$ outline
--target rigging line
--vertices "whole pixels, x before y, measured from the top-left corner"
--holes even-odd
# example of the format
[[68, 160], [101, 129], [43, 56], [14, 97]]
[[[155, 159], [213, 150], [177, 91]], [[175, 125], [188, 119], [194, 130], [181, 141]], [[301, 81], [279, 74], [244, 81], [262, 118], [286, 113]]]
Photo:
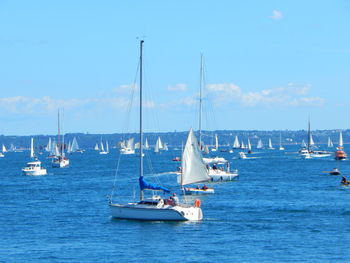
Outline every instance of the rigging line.
[[136, 83], [140, 66], [140, 62], [138, 62], [137, 67], [135, 74], [134, 80], [132, 86], [132, 90], [129, 102], [127, 107], [126, 118], [125, 117], [123, 128], [124, 126], [124, 130], [122, 130], [122, 140], [125, 140], [126, 136], [126, 132], [129, 131], [129, 125], [130, 123], [132, 106], [134, 101], [136, 87]]
[[115, 193], [116, 181], [117, 176], [119, 171], [119, 167], [122, 154], [119, 154], [118, 161], [117, 160], [117, 165], [114, 178], [113, 186], [111, 194], [111, 201], [112, 201], [114, 193]]

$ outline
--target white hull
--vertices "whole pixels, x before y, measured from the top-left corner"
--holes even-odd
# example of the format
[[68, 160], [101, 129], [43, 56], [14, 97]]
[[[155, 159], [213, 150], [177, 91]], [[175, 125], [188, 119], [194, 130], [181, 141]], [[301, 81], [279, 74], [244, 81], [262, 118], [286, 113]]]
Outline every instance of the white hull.
[[130, 203], [125, 205], [117, 204], [110, 204], [112, 215], [113, 218], [126, 219], [142, 220], [149, 221], [186, 221], [197, 221], [202, 220], [203, 217], [201, 208], [197, 207], [193, 207], [175, 206], [166, 205], [159, 207], [154, 205], [150, 205], [135, 203]]
[[24, 175], [31, 176], [40, 176], [47, 175], [47, 170], [42, 168], [43, 169], [29, 169], [23, 168], [22, 171]]
[[210, 169], [209, 172], [209, 176], [211, 177], [211, 181], [230, 181], [235, 180], [238, 176], [238, 172], [229, 172], [220, 170], [216, 170]]
[[135, 150], [134, 150], [127, 148], [122, 148], [124, 149], [120, 149], [120, 154], [128, 155], [133, 154], [135, 154]]
[[5, 156], [4, 155], [3, 153], [0, 153], [0, 158]]
[[52, 165], [52, 167], [57, 168], [61, 168], [68, 167], [69, 165], [69, 159], [64, 159], [60, 161], [58, 160], [53, 160]]
[[100, 155], [105, 155], [109, 153], [105, 151], [104, 151], [99, 152]]
[[193, 188], [187, 187], [183, 189], [184, 194], [187, 195], [195, 195], [210, 194], [214, 194], [215, 192], [213, 188], [209, 188], [205, 190], [203, 189]]

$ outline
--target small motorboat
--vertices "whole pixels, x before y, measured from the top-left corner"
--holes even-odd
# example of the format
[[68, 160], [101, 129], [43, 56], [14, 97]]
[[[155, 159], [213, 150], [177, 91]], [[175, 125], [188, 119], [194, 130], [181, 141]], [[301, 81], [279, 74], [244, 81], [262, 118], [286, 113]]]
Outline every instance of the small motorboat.
[[336, 168], [333, 169], [333, 170], [328, 173], [331, 175], [339, 175], [342, 173]]
[[180, 157], [176, 157], [172, 159], [172, 161], [179, 162], [181, 161], [181, 158]]

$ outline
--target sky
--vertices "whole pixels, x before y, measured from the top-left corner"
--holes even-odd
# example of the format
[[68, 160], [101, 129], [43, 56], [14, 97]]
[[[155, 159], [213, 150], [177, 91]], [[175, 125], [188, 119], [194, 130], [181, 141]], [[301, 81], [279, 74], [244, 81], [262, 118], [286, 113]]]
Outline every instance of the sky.
[[198, 130], [200, 71], [200, 58], [202, 53], [204, 75], [202, 128], [210, 130], [291, 130], [306, 129], [309, 116], [313, 129], [349, 129], [350, 67], [350, 0], [323, 1], [277, 0], [252, 1], [224, 0], [220, 1], [198, 0], [155, 0], [105, 1], [83, 0], [37, 1], [0, 0], [0, 134], [15, 135], [57, 134], [57, 110], [61, 111], [61, 127], [65, 132], [114, 133], [138, 131], [138, 83], [139, 41], [144, 38], [144, 128], [146, 132], [185, 131], [192, 127]]

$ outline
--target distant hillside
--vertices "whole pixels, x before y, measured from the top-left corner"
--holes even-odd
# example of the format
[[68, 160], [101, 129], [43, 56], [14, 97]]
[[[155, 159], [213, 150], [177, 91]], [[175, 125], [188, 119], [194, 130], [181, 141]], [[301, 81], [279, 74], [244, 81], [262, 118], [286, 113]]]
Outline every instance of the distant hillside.
[[[279, 143], [280, 133], [282, 137], [282, 142], [284, 145], [289, 144], [301, 143], [303, 139], [307, 142], [307, 131], [303, 130], [295, 131], [288, 130], [278, 131], [236, 130], [221, 130], [217, 131], [202, 131], [202, 139], [205, 144], [213, 145], [214, 134], [218, 134], [219, 142], [220, 145], [232, 145], [236, 134], [241, 142], [242, 139], [246, 144], [248, 137], [253, 145], [257, 144], [258, 139], [262, 139], [263, 143], [266, 145], [270, 137], [274, 145], [278, 145]], [[127, 134], [100, 134], [78, 133], [65, 134], [65, 142], [72, 141], [75, 136], [80, 147], [84, 149], [92, 148], [102, 139], [103, 141], [108, 140], [110, 147], [116, 146], [119, 141], [133, 137], [137, 143], [139, 135], [135, 133]], [[17, 147], [29, 148], [30, 142], [30, 138], [34, 137], [36, 148], [44, 147], [47, 143], [50, 137], [56, 139], [56, 135], [12, 136], [0, 135], [0, 145], [3, 144], [9, 149], [11, 143]], [[145, 133], [145, 138], [147, 138], [150, 145], [153, 146], [156, 141], [158, 136], [171, 147], [176, 146], [180, 147], [182, 143], [185, 143], [188, 131], [173, 131], [175, 132], [151, 133]], [[313, 138], [316, 144], [326, 144], [329, 136], [335, 145], [337, 144], [339, 136], [339, 130], [312, 130]], [[350, 142], [350, 130], [344, 130], [343, 135], [344, 143]], [[198, 137], [198, 132], [195, 133]]]

